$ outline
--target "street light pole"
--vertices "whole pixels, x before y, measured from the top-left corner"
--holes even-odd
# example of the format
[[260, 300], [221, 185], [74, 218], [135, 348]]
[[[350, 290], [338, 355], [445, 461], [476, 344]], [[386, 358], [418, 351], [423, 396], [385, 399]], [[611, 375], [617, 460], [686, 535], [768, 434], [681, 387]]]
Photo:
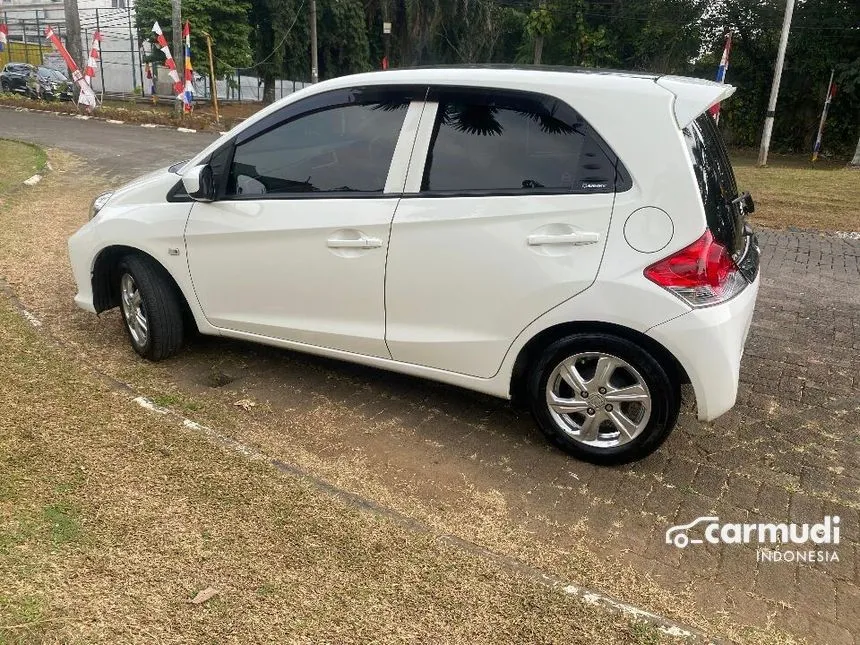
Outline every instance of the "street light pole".
[[758, 160], [758, 167], [767, 165], [767, 160], [780, 84], [791, 23], [795, 0], [787, 0], [782, 31], [780, 39], [771, 90], [761, 142]]
[[317, 31], [317, 15], [316, 0], [310, 0], [310, 19], [311, 41], [311, 83], [317, 83], [319, 79], [318, 66], [318, 54]]

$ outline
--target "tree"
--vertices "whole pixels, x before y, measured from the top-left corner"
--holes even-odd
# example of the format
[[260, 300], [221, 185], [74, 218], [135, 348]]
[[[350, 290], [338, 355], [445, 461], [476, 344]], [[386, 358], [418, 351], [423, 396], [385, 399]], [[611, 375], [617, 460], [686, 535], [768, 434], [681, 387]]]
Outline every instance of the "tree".
[[[772, 150], [787, 152], [811, 152], [831, 69], [836, 70], [835, 81], [838, 91], [831, 107], [825, 131], [824, 149], [848, 156], [856, 143], [860, 110], [860, 26], [860, 5], [854, 0], [806, 0], [796, 5], [789, 40], [774, 127]], [[724, 105], [720, 122], [725, 137], [736, 145], [757, 146], [761, 134], [778, 42], [784, 3], [777, 0], [724, 0], [704, 21], [706, 26], [703, 50], [707, 52], [696, 66], [697, 75], [710, 76], [717, 65], [727, 29], [733, 31], [733, 45], [727, 82], [738, 87], [738, 92]]]
[[81, 39], [81, 32], [80, 17], [77, 0], [64, 0], [64, 11], [66, 30], [66, 49], [79, 68], [83, 70], [84, 66], [83, 49]]
[[[250, 4], [244, 0], [182, 0], [182, 22], [189, 20], [191, 24], [191, 43], [194, 68], [202, 71], [206, 66], [207, 48], [203, 31], [211, 34], [216, 77], [231, 76], [237, 68], [242, 68], [251, 63], [250, 31], [249, 18]], [[137, 28], [140, 39], [154, 40], [151, 30], [154, 22], [158, 21], [164, 30], [167, 41], [171, 42], [171, 34], [167, 26], [171, 24], [171, 0], [138, 0], [135, 7]], [[153, 62], [163, 62], [164, 58], [156, 49], [152, 58]], [[180, 52], [171, 52], [178, 61]]]

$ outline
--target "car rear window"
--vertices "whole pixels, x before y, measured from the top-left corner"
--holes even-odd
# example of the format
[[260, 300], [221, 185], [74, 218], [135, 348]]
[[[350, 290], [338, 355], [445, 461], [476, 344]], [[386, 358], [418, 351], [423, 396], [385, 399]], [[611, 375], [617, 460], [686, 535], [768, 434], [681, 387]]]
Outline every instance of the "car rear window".
[[604, 152], [587, 124], [577, 112], [560, 100], [537, 95], [462, 91], [440, 91], [436, 124], [421, 191], [449, 193], [602, 193], [615, 191], [616, 161]]
[[685, 136], [706, 214], [708, 225], [715, 238], [727, 246], [733, 254], [742, 251], [744, 246], [744, 213], [737, 202], [738, 190], [734, 174], [725, 145], [712, 117], [704, 112], [683, 131]]

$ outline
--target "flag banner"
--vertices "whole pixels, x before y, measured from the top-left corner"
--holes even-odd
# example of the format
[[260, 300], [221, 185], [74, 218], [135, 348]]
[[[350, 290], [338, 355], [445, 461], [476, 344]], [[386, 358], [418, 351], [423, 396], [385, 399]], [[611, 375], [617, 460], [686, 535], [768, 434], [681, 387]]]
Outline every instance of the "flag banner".
[[168, 69], [168, 73], [173, 82], [174, 93], [178, 99], [183, 99], [184, 86], [180, 79], [173, 56], [172, 56], [166, 39], [158, 22], [156, 20], [151, 31], [156, 34], [156, 38], [158, 46], [165, 56], [165, 64]]
[[0, 23], [0, 52], [5, 51], [7, 47], [8, 39], [8, 26], [4, 23]]
[[185, 112], [191, 112], [193, 108], [193, 95], [194, 91], [193, 82], [193, 70], [191, 60], [190, 27], [190, 22], [186, 21], [183, 32], [185, 42], [184, 71], [184, 87], [183, 100]]
[[[732, 34], [730, 31], [726, 36], [726, 40], [720, 63], [717, 71], [715, 80], [720, 83], [724, 84], [729, 64], [729, 58], [732, 42]], [[719, 121], [720, 107], [720, 103], [717, 103], [710, 108], [709, 112], [718, 123]]]
[[96, 96], [82, 74], [76, 63], [57, 36], [52, 27], [49, 26], [45, 28], [45, 37], [51, 41], [54, 47], [64, 60], [71, 74], [73, 80], [80, 88], [78, 103], [86, 105], [91, 109], [97, 107], [98, 102]]
[[100, 44], [104, 38], [99, 31], [95, 31], [93, 37], [92, 45], [84, 73], [85, 78], [88, 85], [92, 86], [92, 80], [95, 75], [95, 68], [100, 57]]
[[836, 85], [833, 83], [834, 73], [832, 70], [830, 78], [817, 134], [813, 149], [812, 162], [817, 161], [820, 151], [823, 137], [823, 133], [826, 120], [831, 102], [836, 93]]

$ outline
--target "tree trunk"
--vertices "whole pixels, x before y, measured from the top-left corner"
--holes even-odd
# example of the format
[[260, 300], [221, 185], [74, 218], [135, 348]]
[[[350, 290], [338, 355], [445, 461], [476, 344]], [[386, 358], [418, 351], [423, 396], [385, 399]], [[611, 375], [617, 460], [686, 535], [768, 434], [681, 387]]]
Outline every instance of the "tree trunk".
[[[181, 0], [172, 0], [172, 53], [179, 77], [184, 85], [184, 50], [182, 46], [181, 4]], [[175, 101], [177, 111], [181, 112], [183, 109], [181, 102]]]
[[77, 0], [64, 0], [64, 8], [66, 31], [66, 48], [73, 59], [82, 71], [85, 68], [82, 47], [80, 17]]
[[860, 168], [860, 138], [858, 138], [858, 143], [852, 160], [849, 165], [853, 167]]
[[544, 39], [544, 35], [540, 34], [535, 37], [534, 58], [534, 65], [540, 65], [541, 63], [542, 54]]
[[264, 87], [263, 94], [263, 105], [269, 105], [275, 101], [275, 80], [273, 74], [264, 73], [263, 78]]

